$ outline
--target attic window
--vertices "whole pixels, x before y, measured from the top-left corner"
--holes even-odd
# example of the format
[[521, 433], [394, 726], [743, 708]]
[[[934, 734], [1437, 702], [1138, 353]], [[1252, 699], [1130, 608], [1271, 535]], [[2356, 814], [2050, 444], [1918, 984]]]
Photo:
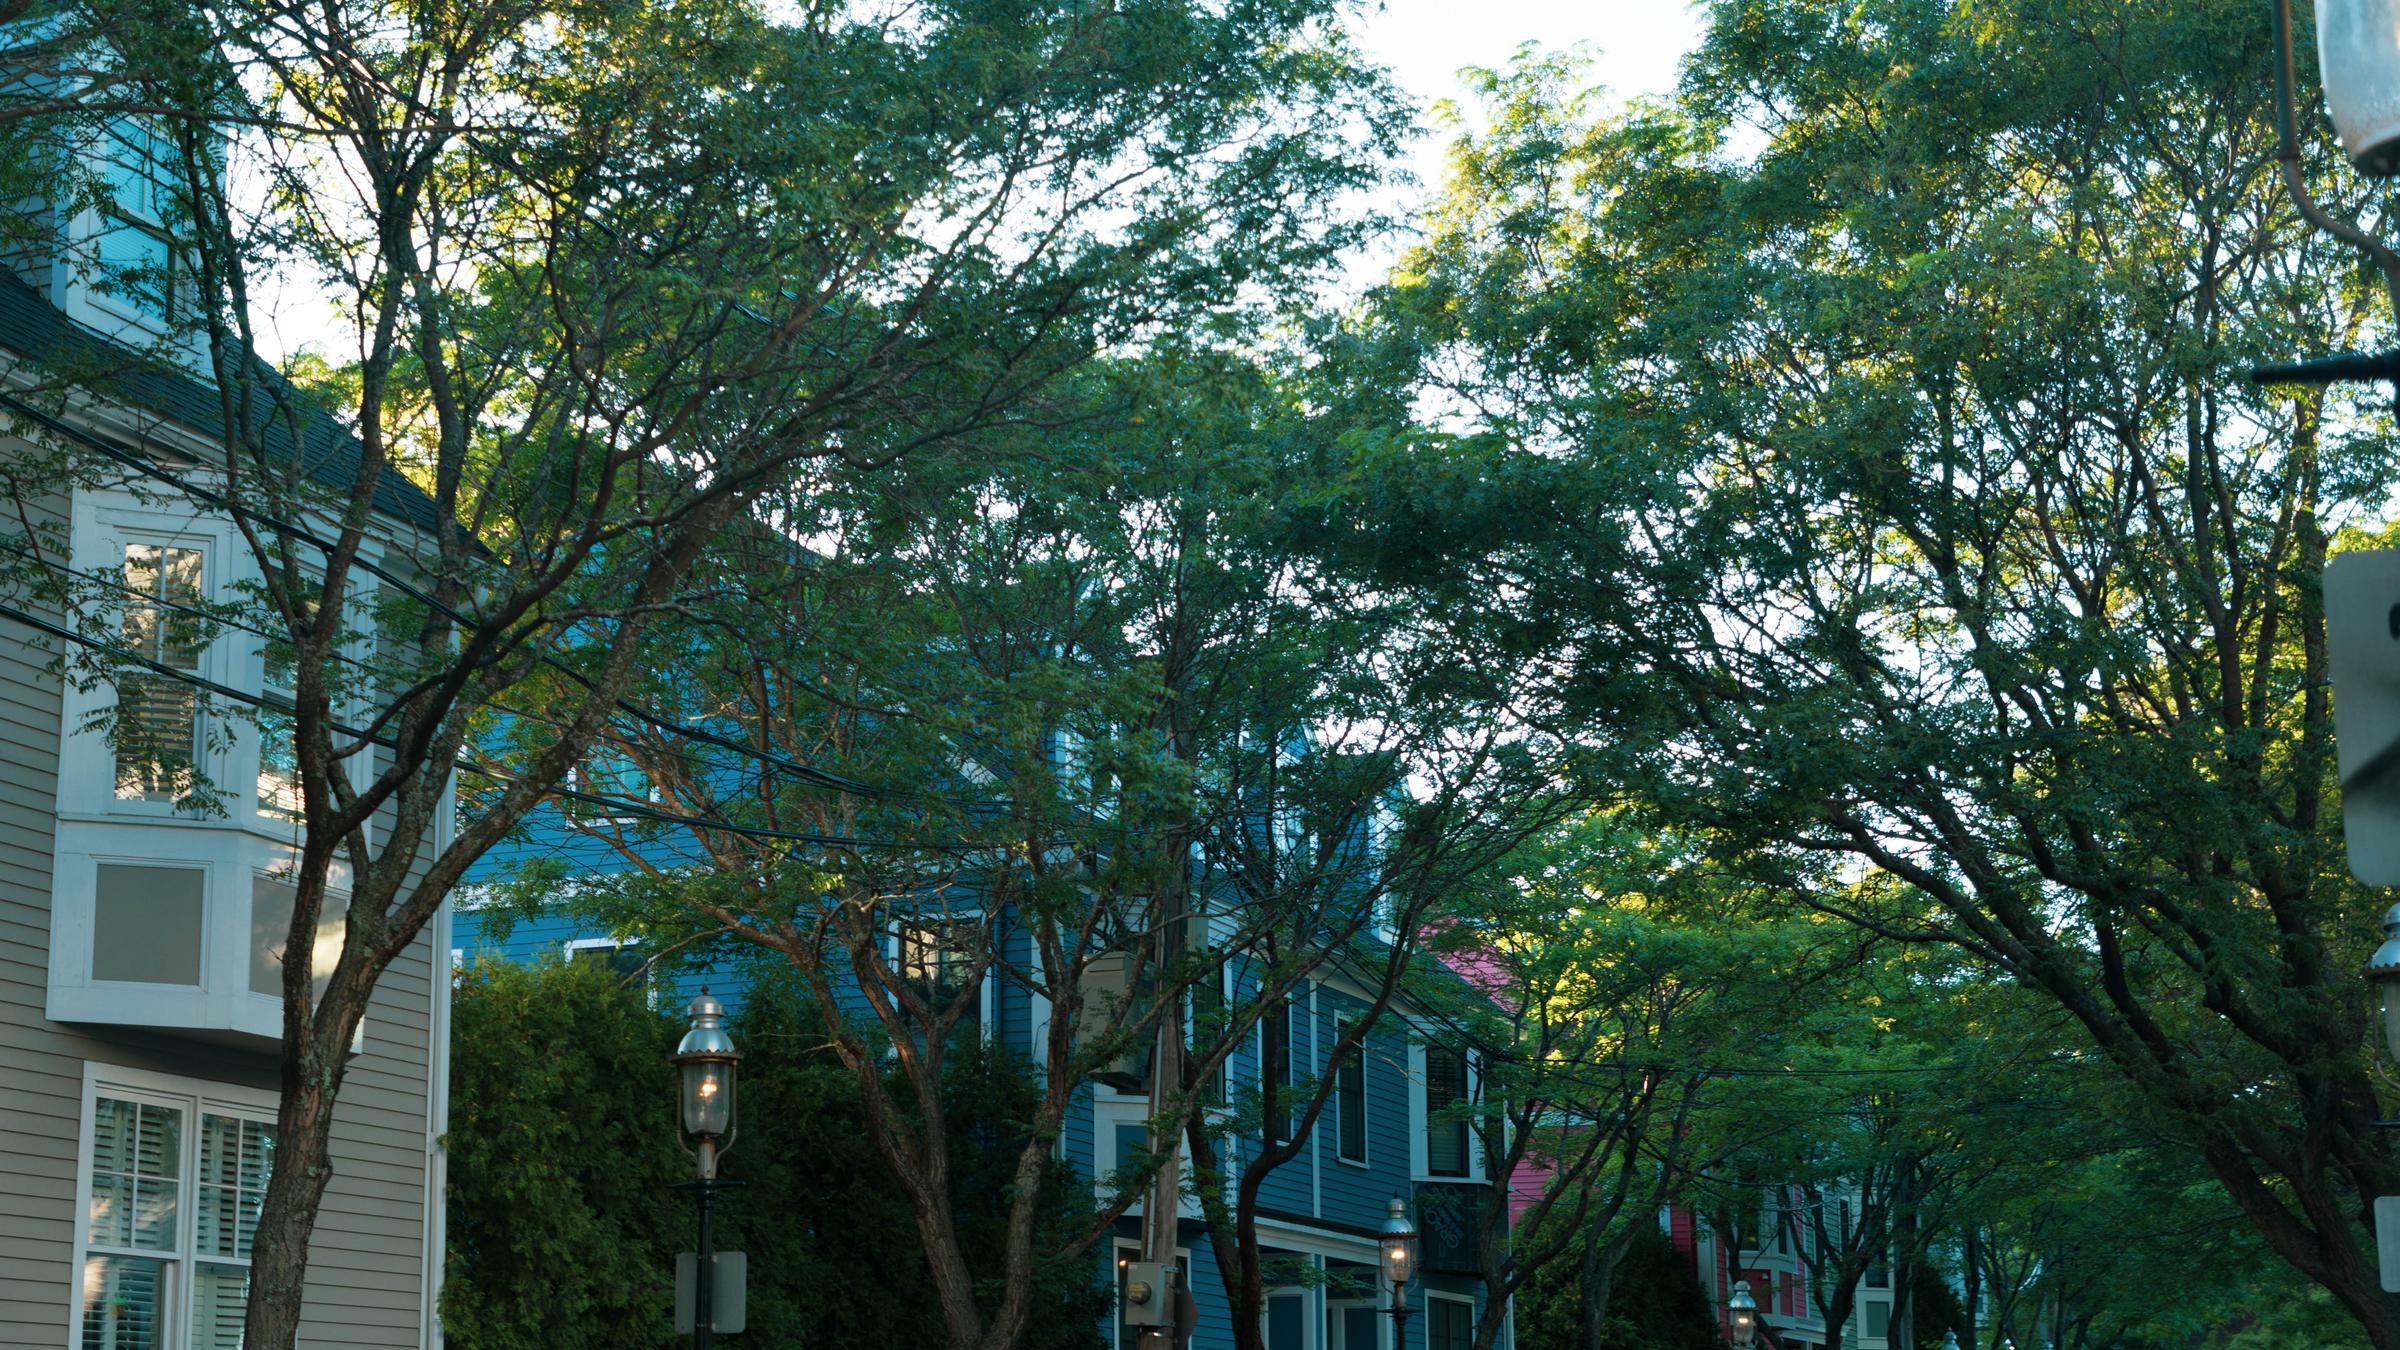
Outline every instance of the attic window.
[[119, 119], [110, 123], [102, 140], [102, 181], [106, 191], [95, 246], [104, 291], [121, 306], [156, 320], [174, 317], [180, 270], [169, 225], [173, 195], [168, 167], [177, 153], [172, 143], [140, 122]]

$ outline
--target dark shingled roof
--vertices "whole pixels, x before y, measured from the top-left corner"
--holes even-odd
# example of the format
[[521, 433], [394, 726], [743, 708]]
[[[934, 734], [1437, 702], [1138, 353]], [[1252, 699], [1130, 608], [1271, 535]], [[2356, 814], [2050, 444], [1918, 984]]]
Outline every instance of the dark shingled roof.
[[[224, 422], [217, 391], [211, 384], [78, 326], [16, 274], [0, 267], [0, 345], [97, 393], [176, 422], [213, 441], [221, 438]], [[355, 484], [363, 450], [356, 437], [302, 396], [300, 463], [307, 478], [337, 492], [348, 493]], [[387, 464], [375, 487], [372, 505], [379, 512], [432, 534], [440, 527], [435, 504], [425, 492]], [[275, 414], [275, 399], [266, 396], [251, 415], [263, 424], [263, 443], [269, 456], [288, 463], [295, 452], [287, 420]], [[291, 386], [261, 361], [255, 364], [261, 383], [289, 392]]]

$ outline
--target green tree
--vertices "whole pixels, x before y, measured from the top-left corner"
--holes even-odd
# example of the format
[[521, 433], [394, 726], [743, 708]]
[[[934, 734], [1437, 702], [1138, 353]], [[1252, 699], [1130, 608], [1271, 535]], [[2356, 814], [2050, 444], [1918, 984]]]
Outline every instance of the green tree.
[[[1044, 1081], [1007, 1195], [1034, 1206], [1052, 1142], [1091, 1073], [1143, 1081], [1142, 1049], [1191, 1024], [1180, 1088], [1151, 1103], [1151, 1137], [1185, 1144], [1243, 1337], [1263, 1324], [1262, 1183], [1305, 1150], [1335, 1091], [1330, 1073], [1227, 1088], [1223, 1065], [1308, 979], [1338, 976], [1360, 996], [1336, 1059], [1370, 1034], [1408, 981], [1421, 934], [1445, 899], [1562, 809], [1554, 736], [1508, 716], [1538, 677], [1526, 655], [1450, 642], [1445, 622], [1320, 568], [1286, 533], [1288, 502], [1322, 494], [1325, 464], [1257, 363], [1203, 343], [1091, 370], [1074, 416], [1035, 432], [996, 434], [975, 454], [926, 454], [812, 497], [833, 546], [804, 556], [765, 531], [706, 570], [678, 642], [656, 646], [640, 699], [719, 728], [735, 753], [705, 754], [623, 718], [608, 735], [662, 809], [568, 823], [616, 850], [625, 871], [584, 889], [585, 905], [665, 945], [721, 931], [774, 961], [812, 1000], [869, 1105], [866, 1135], [903, 1191], [959, 1345], [1014, 1343], [1031, 1305], [974, 1303], [979, 1283], [1019, 1290], [1036, 1262], [1089, 1249], [1178, 1159], [1162, 1146], [1119, 1175], [1091, 1221], [1054, 1254], [1029, 1224], [989, 1247], [966, 1243], [951, 1208], [945, 1114], [930, 1108], [963, 1027], [1002, 980], [1031, 990], [1047, 1011], [1033, 1051]], [[808, 777], [753, 772], [744, 747], [812, 766]], [[538, 867], [522, 889], [537, 904], [550, 892]]]
[[1571, 96], [1571, 70], [1538, 60], [1491, 78], [1492, 131], [1464, 143], [1430, 231], [1358, 333], [1348, 407], [1389, 418], [1396, 396], [1448, 398], [1441, 428], [1366, 439], [1347, 539], [1397, 572], [1441, 571], [1461, 596], [1509, 602], [1528, 636], [1581, 666], [1584, 726], [1673, 818], [1709, 835], [1719, 856], [1812, 908], [1899, 943], [1943, 945], [2042, 996], [2127, 1087], [2124, 1107], [2202, 1163], [2272, 1253], [2330, 1292], [2379, 1347], [2400, 1346], [2400, 1303], [2379, 1291], [2363, 1228], [2367, 1200], [2400, 1184], [2370, 1075], [2359, 959], [2374, 933], [2372, 901], [2342, 874], [2317, 574], [2343, 528], [2377, 524], [2392, 485], [2389, 427], [2379, 410], [2255, 391], [2243, 372], [2260, 355], [2356, 345], [2380, 327], [2381, 294], [2346, 252], [2304, 231], [2274, 181], [2265, 11], [2230, 0], [2138, 7], [2046, 0], [1964, 6], [1925, 0], [1724, 2], [1675, 104], [1599, 121]]
[[[46, 416], [125, 392], [146, 365], [205, 372], [218, 390], [200, 463], [120, 459], [92, 442], [38, 434], [10, 472], [8, 598], [59, 617], [71, 677], [95, 685], [156, 676], [121, 652], [122, 581], [61, 569], [62, 489], [130, 475], [143, 490], [237, 517], [249, 586], [190, 616], [194, 642], [252, 642], [290, 670], [288, 708], [235, 691], [205, 704], [212, 737], [270, 723], [295, 746], [300, 839], [288, 951], [309, 952], [336, 873], [349, 877], [343, 950], [329, 973], [287, 961], [277, 1166], [257, 1232], [246, 1337], [253, 1350], [287, 1350], [297, 1329], [312, 1223], [331, 1169], [327, 1137], [355, 1031], [381, 975], [417, 939], [456, 881], [566, 777], [644, 667], [646, 641], [729, 528], [807, 531], [815, 517], [779, 509], [830, 466], [880, 466], [1035, 414], [1056, 382], [1099, 350], [1134, 350], [1159, 329], [1303, 284], [1353, 234], [1337, 205], [1372, 178], [1400, 120], [1382, 81], [1346, 47], [1332, 0], [1094, 6], [1079, 0], [965, 0], [928, 7], [483, 5], [163, 8], [93, 0], [44, 7], [38, 26], [12, 26], [11, 145], [82, 147], [106, 134], [150, 148], [177, 257], [170, 329], [152, 351], [26, 352], [36, 384], [11, 411]], [[352, 348], [331, 355], [330, 408], [260, 362], [260, 297], [274, 278], [321, 297]], [[65, 248], [64, 222], [109, 184], [98, 164], [51, 162], [52, 191], [10, 205], [9, 237]], [[156, 746], [155, 774], [196, 814], [222, 796], [191, 752]], [[481, 760], [471, 731], [500, 707], [539, 730], [508, 765]], [[492, 787], [454, 838], [436, 832], [461, 767]], [[403, 477], [424, 491], [393, 523]], [[166, 281], [102, 269], [108, 286]]]
[[1517, 1308], [1517, 1344], [1525, 1350], [1717, 1350], [1722, 1344], [1715, 1313], [1687, 1255], [1678, 1252], [1652, 1222], [1629, 1233], [1617, 1264], [1619, 1291], [1610, 1301], [1597, 1342], [1587, 1332], [1576, 1259], [1543, 1265], [1526, 1283]]

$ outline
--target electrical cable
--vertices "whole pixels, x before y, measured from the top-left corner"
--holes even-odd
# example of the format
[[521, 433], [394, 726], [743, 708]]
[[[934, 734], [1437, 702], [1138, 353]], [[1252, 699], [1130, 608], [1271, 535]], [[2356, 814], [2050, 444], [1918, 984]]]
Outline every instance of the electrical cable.
[[[281, 537], [293, 539], [330, 554], [336, 546], [295, 523], [234, 502], [229, 496], [199, 485], [168, 470], [149, 457], [123, 449], [28, 404], [13, 395], [0, 393], [0, 405], [55, 433], [102, 454], [205, 504], [270, 527]], [[893, 790], [832, 774], [695, 727], [684, 725], [621, 696], [614, 706], [656, 729], [758, 758], [808, 782], [869, 796], [890, 795]], [[473, 629], [477, 622], [364, 556], [353, 554], [352, 565], [454, 623]], [[590, 691], [591, 680], [553, 655], [541, 656], [541, 663]]]
[[[975, 852], [986, 845], [943, 845], [837, 836], [744, 825], [724, 820], [665, 811], [646, 802], [637, 802], [553, 785], [544, 794], [605, 807], [613, 814], [639, 816], [660, 822], [774, 842], [797, 842], [844, 848], [894, 849], [921, 852]], [[193, 686], [230, 701], [279, 712], [288, 711], [263, 695], [241, 690], [94, 639], [0, 601], [0, 618], [8, 618], [49, 636], [107, 654], [117, 660]], [[521, 776], [471, 760], [459, 760], [455, 768], [504, 784], [522, 781]], [[329, 718], [327, 726], [380, 749], [396, 749], [395, 742]]]

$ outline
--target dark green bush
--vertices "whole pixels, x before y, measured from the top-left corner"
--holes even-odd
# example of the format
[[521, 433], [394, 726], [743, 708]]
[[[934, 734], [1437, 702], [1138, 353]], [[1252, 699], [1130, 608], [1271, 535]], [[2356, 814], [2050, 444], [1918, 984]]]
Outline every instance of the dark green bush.
[[[690, 1195], [669, 1188], [691, 1174], [675, 1130], [670, 1052], [681, 1026], [592, 968], [486, 965], [470, 971], [456, 990], [449, 1184], [449, 1258], [442, 1308], [447, 1340], [459, 1350], [663, 1350], [679, 1343], [670, 1333], [673, 1253], [693, 1245]], [[944, 1338], [911, 1216], [863, 1128], [855, 1079], [830, 1056], [815, 1021], [768, 985], [756, 992], [732, 1028], [743, 1051], [737, 1136], [722, 1173], [742, 1185], [719, 1198], [719, 1248], [748, 1253], [748, 1327], [739, 1344], [754, 1350], [870, 1350], [941, 1343]], [[1035, 1092], [1023, 1063], [964, 1044], [954, 1056], [944, 1091], [962, 1239], [977, 1269], [994, 1269], [1008, 1178]], [[1052, 1258], [1039, 1269], [1033, 1350], [1094, 1350], [1109, 1296], [1096, 1257]], [[1081, 1192], [1060, 1171], [1050, 1178], [1045, 1219], [1056, 1230], [1071, 1222]]]
[[[1688, 1262], [1662, 1233], [1648, 1226], [1634, 1235], [1614, 1277], [1604, 1322], [1601, 1350], [1723, 1350], [1708, 1299]], [[1581, 1246], [1571, 1244], [1557, 1259], [1536, 1271], [1519, 1297], [1517, 1326], [1521, 1350], [1583, 1350], [1580, 1276]]]

